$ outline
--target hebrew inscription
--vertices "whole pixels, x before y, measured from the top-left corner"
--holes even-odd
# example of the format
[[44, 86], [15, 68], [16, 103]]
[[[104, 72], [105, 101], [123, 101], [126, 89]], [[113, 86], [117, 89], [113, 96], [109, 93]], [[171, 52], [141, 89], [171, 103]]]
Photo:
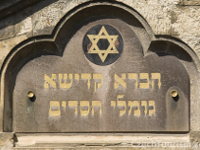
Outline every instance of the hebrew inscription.
[[[100, 73], [91, 74], [89, 73], [81, 73], [80, 75], [77, 73], [73, 74], [69, 73], [71, 74], [63, 73], [65, 74], [52, 74], [51, 77], [46, 74], [44, 74], [44, 89], [55, 88], [66, 89], [70, 89], [72, 85], [73, 81], [73, 79], [77, 80], [79, 83], [79, 75], [83, 81], [86, 80], [86, 84], [88, 88], [89, 90], [91, 86], [91, 80], [94, 80], [94, 86], [93, 84], [95, 91], [93, 92], [96, 92], [96, 89], [101, 87], [103, 83], [103, 75]], [[162, 87], [161, 86], [161, 77], [160, 73], [139, 73], [140, 74], [134, 73], [121, 73], [121, 77], [120, 77], [116, 74], [114, 74], [114, 81], [115, 79], [114, 85], [114, 89], [119, 88], [119, 85], [123, 86], [126, 90], [127, 84], [123, 79], [134, 79], [135, 81], [134, 87], [143, 89], [144, 88], [154, 88], [155, 83], [155, 80], [158, 80], [157, 85], [158, 88]], [[145, 79], [146, 81], [145, 83], [140, 80], [141, 79]], [[96, 80], [96, 79], [100, 81], [98, 83]], [[69, 82], [67, 82], [67, 80], [68, 78], [69, 80]], [[148, 78], [150, 78], [150, 74], [151, 74], [151, 79]]]
[[[51, 87], [56, 89], [58, 87], [55, 85], [59, 85], [58, 88], [63, 89], [69, 89], [72, 85], [74, 76], [79, 79], [79, 76], [81, 76], [81, 79], [86, 79], [86, 84], [89, 90], [91, 86], [90, 81], [92, 78], [93, 80], [98, 79], [100, 80], [100, 83], [94, 82], [94, 92], [96, 92], [97, 88], [101, 87], [103, 83], [103, 75], [99, 73], [92, 74], [88, 73], [82, 73], [79, 75], [78, 73], [72, 74], [68, 74], [66, 73], [62, 74], [58, 73], [60, 74], [52, 74], [50, 78], [48, 75], [44, 74], [44, 89], [47, 89]], [[61, 105], [65, 110], [67, 107], [74, 107], [75, 112], [74, 110], [75, 115], [78, 115], [78, 108], [81, 116], [86, 116], [90, 114], [94, 115], [94, 107], [97, 106], [100, 108], [99, 111], [100, 116], [102, 112], [102, 108], [101, 101], [92, 101], [91, 106], [90, 105], [90, 101], [67, 101], [69, 102], [63, 101], [60, 104], [60, 101], [50, 101], [49, 111], [49, 115], [50, 117], [55, 116], [61, 116]], [[125, 95], [117, 95], [117, 100], [115, 101], [111, 101], [111, 105], [114, 109], [117, 107], [124, 107], [122, 108], [124, 109], [119, 111], [119, 116], [123, 115], [128, 111], [128, 116], [129, 114], [130, 116], [133, 108], [134, 116], [140, 116], [141, 114], [140, 110], [141, 111], [140, 107], [144, 107], [144, 114], [147, 115], [151, 115], [149, 116], [155, 115], [155, 103], [153, 100], [145, 101], [144, 100], [138, 101], [139, 100], [131, 101], [123, 101], [118, 99], [125, 97], [123, 96]], [[158, 80], [158, 84], [157, 87], [160, 88], [161, 86], [161, 77], [160, 73], [151, 73], [151, 78], [149, 82], [149, 73], [138, 73], [140, 74], [134, 73], [121, 73], [121, 77], [120, 77], [116, 74], [114, 74], [114, 89], [119, 88], [119, 84], [123, 86], [125, 88], [127, 88], [126, 84], [128, 84], [122, 79], [126, 79], [127, 76], [129, 80], [130, 79], [134, 79], [135, 81], [134, 87], [143, 89], [144, 88], [150, 88], [150, 84], [152, 89], [153, 87], [154, 89], [154, 79]], [[146, 79], [147, 83], [140, 83], [140, 79]], [[70, 83], [65, 83], [69, 76]], [[87, 107], [87, 109], [82, 111], [82, 107]], [[154, 108], [150, 109], [149, 110], [149, 106]], [[128, 105], [129, 109], [129, 110], [126, 109]], [[59, 81], [58, 83], [55, 81]], [[91, 110], [90, 112], [90, 108], [92, 108]], [[140, 85], [139, 87], [137, 86]]]

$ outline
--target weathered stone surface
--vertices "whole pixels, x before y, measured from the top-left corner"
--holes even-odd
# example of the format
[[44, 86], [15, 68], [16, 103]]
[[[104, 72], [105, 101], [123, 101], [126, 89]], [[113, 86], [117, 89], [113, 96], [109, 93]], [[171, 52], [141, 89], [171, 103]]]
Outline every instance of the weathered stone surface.
[[[87, 0], [82, 1], [76, 0], [77, 1], [72, 0], [68, 1], [62, 0], [58, 1], [56, 1], [48, 6], [42, 9], [38, 12], [34, 13], [32, 17], [33, 21], [33, 31], [34, 35], [51, 34], [53, 30], [62, 17], [71, 9], [80, 4], [89, 1]], [[36, 7], [40, 7], [42, 5], [46, 5], [45, 2], [41, 2], [41, 3], [36, 6]]]
[[26, 40], [28, 37], [25, 35], [20, 35], [22, 36], [17, 36], [13, 38], [1, 41], [0, 42], [0, 57], [1, 55], [0, 60], [1, 64], [0, 66], [2, 66], [4, 60], [8, 54], [9, 53], [8, 49], [10, 49], [10, 50], [16, 46], [18, 44], [24, 40]]
[[[193, 49], [195, 54], [200, 58], [200, 41], [199, 14], [200, 2], [196, 0], [123, 0], [116, 0], [116, 2], [119, 2], [129, 6], [136, 10], [148, 23], [157, 37], [164, 35], [163, 37], [175, 37], [177, 41], [180, 40], [184, 42]], [[41, 1], [37, 4], [30, 7], [25, 10], [20, 11], [15, 14], [0, 21], [0, 67], [4, 61], [6, 57], [13, 48], [21, 42], [30, 37], [36, 36], [51, 35], [56, 26], [62, 17], [63, 18], [69, 11], [72, 16], [74, 11], [70, 12], [74, 7], [80, 6], [86, 2], [89, 2], [85, 5], [89, 5], [93, 1], [85, 0], [72, 0], [68, 1], [64, 0], [52, 0], [48, 1]], [[199, 120], [200, 108], [199, 110], [200, 104], [198, 97], [200, 95], [200, 91], [195, 91], [196, 85], [198, 85], [199, 80], [198, 76], [190, 75], [190, 84], [192, 88], [190, 90], [190, 97], [193, 101], [190, 101], [190, 131], [189, 135], [193, 144], [199, 142], [200, 118]], [[104, 146], [93, 143], [85, 144], [80, 142], [79, 144], [63, 144], [61, 149], [68, 149], [72, 148], [83, 149], [117, 149], [117, 145], [119, 149], [132, 149], [131, 144], [124, 145], [119, 140], [119, 144], [115, 143], [112, 145], [108, 145]], [[1, 149], [12, 149], [13, 145], [12, 139], [8, 140], [9, 138], [5, 136], [2, 136], [0, 145]], [[45, 149], [56, 149], [51, 147], [54, 144], [47, 144]], [[198, 149], [198, 147], [188, 148], [184, 148], [171, 148], [174, 149]], [[22, 149], [23, 146], [19, 145], [15, 149]], [[147, 149], [147, 147], [141, 147], [140, 149]], [[37, 145], [35, 147], [43, 145], [45, 143]], [[102, 92], [101, 97], [105, 96]], [[172, 112], [168, 111], [169, 115]], [[37, 65], [41, 65], [39, 62]], [[81, 70], [85, 70], [82, 67]], [[160, 147], [155, 149], [161, 149]], [[44, 66], [44, 71], [46, 68]], [[104, 70], [100, 68], [99, 70]], [[47, 64], [47, 68], [49, 67]], [[23, 78], [24, 80], [27, 78]], [[27, 149], [24, 147], [23, 149]], [[33, 149], [29, 147], [29, 149]]]
[[198, 0], [183, 0], [182, 4], [188, 6], [197, 6], [198, 5], [199, 6], [200, 5], [200, 1]]
[[5, 39], [3, 40], [14, 37], [15, 35], [14, 25], [13, 25], [11, 20], [10, 19], [9, 17], [8, 19], [4, 19], [1, 23], [0, 21], [0, 40], [2, 40]]
[[[145, 18], [152, 28], [155, 34], [160, 35], [168, 35], [176, 37], [182, 40], [190, 46], [198, 53], [200, 47], [199, 40], [199, 30], [198, 26], [199, 22], [199, 14], [198, 16], [199, 6], [183, 7], [179, 7], [182, 2], [181, 0], [160, 1], [156, 1], [152, 0], [144, 1], [139, 0], [133, 1], [126, 0], [120, 1], [119, 1], [132, 7], [135, 9]], [[59, 21], [59, 19], [63, 17], [67, 12], [76, 6], [87, 1], [67, 1], [60, 0], [39, 11], [35, 12], [31, 18], [33, 19], [33, 31], [34, 35], [51, 34], [51, 33], [55, 26]], [[41, 2], [35, 6], [45, 5], [45, 2]], [[194, 3], [197, 1], [187, 1], [187, 3]], [[4, 29], [7, 30], [9, 29]]]
[[13, 149], [14, 144], [13, 135], [15, 134], [11, 133], [0, 133], [0, 149], [3, 150], [9, 150]]
[[95, 149], [100, 150], [104, 149], [106, 150], [125, 149], [129, 150], [130, 149], [136, 149], [140, 150], [151, 149], [155, 150], [159, 149], [180, 150], [178, 149], [189, 150], [198, 149], [200, 145], [196, 142], [191, 143], [193, 142], [188, 141], [189, 137], [187, 136], [179, 135], [173, 134], [175, 135], [169, 135], [161, 134], [157, 135], [151, 134], [152, 135], [130, 134], [115, 134], [111, 135], [107, 134], [93, 134], [90, 136], [91, 134], [84, 134], [80, 135], [72, 134], [67, 136], [63, 134], [57, 134], [53, 133], [55, 134], [41, 134], [36, 134], [31, 136], [24, 134], [19, 134], [17, 135], [18, 139], [18, 142], [16, 142], [16, 149], [28, 149], [33, 148], [37, 149], [37, 147], [40, 147], [40, 149], [53, 149], [53, 147], [57, 147], [57, 149]]

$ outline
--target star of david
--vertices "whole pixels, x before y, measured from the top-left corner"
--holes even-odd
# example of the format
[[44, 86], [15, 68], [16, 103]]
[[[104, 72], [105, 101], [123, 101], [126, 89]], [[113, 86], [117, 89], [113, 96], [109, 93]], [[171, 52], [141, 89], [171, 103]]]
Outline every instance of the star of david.
[[[117, 40], [118, 36], [119, 35], [109, 35], [106, 30], [104, 26], [103, 25], [101, 29], [98, 34], [99, 35], [87, 35], [88, 37], [92, 43], [92, 44], [88, 52], [90, 54], [98, 54], [102, 62], [104, 62], [106, 59], [109, 53], [110, 54], [117, 54], [119, 53], [116, 47], [115, 46], [115, 41]], [[110, 44], [106, 50], [100, 50], [97, 44], [100, 39], [107, 39]]]

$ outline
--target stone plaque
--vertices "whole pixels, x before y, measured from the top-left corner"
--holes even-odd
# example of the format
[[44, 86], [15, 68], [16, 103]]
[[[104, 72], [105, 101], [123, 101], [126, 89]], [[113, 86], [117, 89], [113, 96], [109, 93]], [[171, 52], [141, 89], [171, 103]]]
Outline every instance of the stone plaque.
[[144, 53], [141, 44], [133, 29], [124, 22], [117, 19], [101, 19], [84, 25], [78, 29], [69, 41], [66, 40], [66, 45], [62, 56], [50, 55], [43, 55], [30, 59], [21, 69], [17, 75], [13, 95], [13, 128], [14, 132], [187, 132], [189, 129], [189, 77], [184, 67], [179, 59], [174, 56], [167, 55], [164, 53], [156, 53], [149, 50], [145, 55]]

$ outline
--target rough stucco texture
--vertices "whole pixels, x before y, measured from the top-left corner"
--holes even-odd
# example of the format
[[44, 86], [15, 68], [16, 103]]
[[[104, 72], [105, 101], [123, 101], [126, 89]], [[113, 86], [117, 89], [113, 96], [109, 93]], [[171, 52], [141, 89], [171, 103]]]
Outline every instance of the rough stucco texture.
[[[177, 38], [188, 44], [197, 54], [200, 58], [200, 31], [199, 24], [200, 16], [199, 1], [195, 0], [187, 1], [189, 0], [115, 0], [130, 6], [143, 16], [147, 21], [156, 35], [169, 35]], [[10, 40], [14, 44], [7, 43], [10, 46], [5, 46], [6, 43], [3, 40], [13, 38], [16, 36], [26, 35], [28, 39], [28, 37], [39, 35], [50, 34], [56, 25], [59, 21], [68, 11], [82, 3], [89, 1], [90, 0], [59, 0], [52, 3], [38, 11], [31, 14], [32, 9], [28, 8], [19, 14], [22, 19], [15, 24], [10, 26], [9, 21], [0, 21], [0, 37], [1, 40], [0, 45], [5, 45], [0, 49], [5, 53], [0, 56], [1, 63], [5, 57], [12, 48], [18, 43], [25, 38], [20, 38], [16, 41]], [[44, 5], [46, 1], [43, 1], [35, 6], [38, 7]], [[9, 24], [8, 26], [1, 27], [5, 22]]]

